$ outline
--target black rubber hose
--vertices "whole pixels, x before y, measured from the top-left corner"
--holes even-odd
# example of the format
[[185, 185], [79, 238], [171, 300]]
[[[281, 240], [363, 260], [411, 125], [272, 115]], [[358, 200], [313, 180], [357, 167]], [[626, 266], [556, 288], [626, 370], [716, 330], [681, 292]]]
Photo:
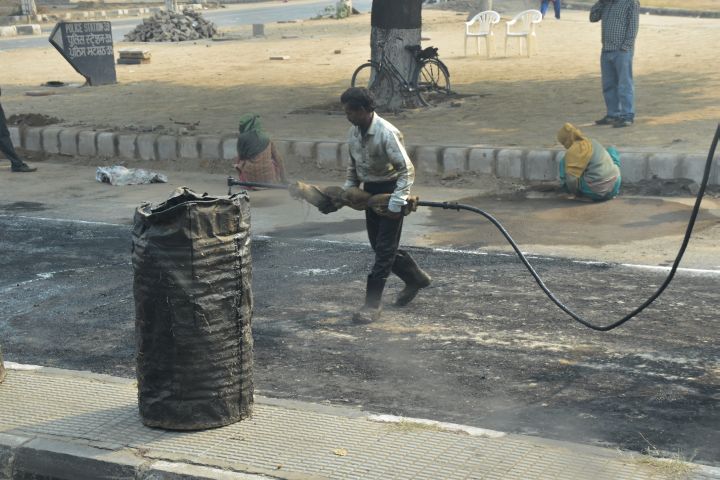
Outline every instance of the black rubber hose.
[[[599, 331], [608, 331], [620, 326], [638, 314], [657, 299], [672, 281], [690, 240], [692, 232], [708, 182], [713, 160], [720, 135], [720, 124], [718, 124], [709, 152], [700, 186], [688, 224], [683, 241], [670, 272], [661, 286], [649, 298], [633, 311], [619, 320], [606, 326], [595, 325], [582, 318], [561, 302], [546, 286], [505, 228], [490, 214], [478, 208], [454, 202], [441, 202], [419, 201], [417, 206], [422, 206], [452, 210], [467, 210], [483, 216], [491, 222], [502, 234], [510, 244], [518, 256], [545, 294], [562, 310], [575, 320], [588, 328]], [[289, 185], [267, 183], [239, 181], [229, 176], [227, 181], [229, 189], [228, 196], [233, 185], [242, 186], [279, 189], [287, 189]]]
[[618, 327], [637, 315], [658, 298], [671, 282], [681, 261], [691, 237], [692, 232], [700, 207], [708, 181], [716, 148], [720, 137], [720, 123], [718, 125], [707, 159], [703, 176], [693, 209], [690, 217], [683, 241], [672, 267], [663, 284], [647, 300], [634, 310], [614, 323], [604, 326], [595, 325], [584, 319], [562, 303], [547, 287], [509, 234], [496, 218], [486, 212], [478, 208], [453, 202], [437, 202], [419, 201], [418, 206], [434, 207], [452, 210], [467, 210], [482, 215], [492, 223], [502, 234], [510, 244], [518, 256], [545, 294], [562, 310], [575, 320], [588, 328], [599, 331], [608, 331]]

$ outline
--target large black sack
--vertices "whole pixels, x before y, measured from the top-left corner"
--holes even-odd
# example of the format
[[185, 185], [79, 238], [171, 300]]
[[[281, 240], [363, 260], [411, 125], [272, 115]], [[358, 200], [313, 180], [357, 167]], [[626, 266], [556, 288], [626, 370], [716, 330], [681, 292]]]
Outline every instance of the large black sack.
[[201, 196], [185, 187], [176, 190], [169, 200], [155, 207], [146, 203], [137, 208], [134, 216], [133, 245], [134, 293], [136, 312], [137, 377], [140, 414], [144, 425], [169, 429], [188, 430], [224, 426], [250, 416], [253, 398], [252, 354], [253, 346], [251, 323], [252, 310], [249, 199], [245, 192], [226, 197]]

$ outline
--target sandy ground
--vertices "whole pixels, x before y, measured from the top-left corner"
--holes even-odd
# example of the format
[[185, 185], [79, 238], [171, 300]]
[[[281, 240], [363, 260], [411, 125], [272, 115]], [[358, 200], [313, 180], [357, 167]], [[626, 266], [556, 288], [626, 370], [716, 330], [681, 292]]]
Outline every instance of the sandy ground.
[[[150, 49], [153, 63], [145, 65], [117, 65], [118, 85], [100, 87], [54, 89], [51, 96], [26, 96], [26, 92], [51, 90], [40, 85], [51, 79], [77, 84], [83, 80], [52, 47], [4, 51], [0, 40], [2, 99], [7, 113], [42, 113], [60, 117], [66, 124], [147, 130], [162, 127], [170, 131], [186, 128], [186, 123], [200, 122], [192, 133], [233, 134], [240, 114], [251, 111], [261, 113], [270, 132], [278, 138], [343, 139], [348, 125], [337, 110], [336, 100], [348, 83], [353, 70], [369, 56], [370, 14], [362, 14], [347, 20], [310, 20], [299, 23], [266, 25], [267, 38], [248, 39], [249, 25], [227, 34], [244, 34], [244, 41], [203, 41], [181, 44], [116, 44], [116, 49], [130, 46]], [[425, 45], [435, 45], [450, 69], [453, 88], [460, 97], [461, 105], [453, 108], [449, 102], [427, 109], [408, 111], [388, 117], [404, 131], [408, 144], [466, 145], [470, 144], [513, 145], [538, 148], [555, 146], [555, 132], [564, 121], [585, 125], [605, 114], [599, 78], [600, 25], [588, 23], [588, 12], [565, 10], [561, 22], [549, 17], [538, 27], [538, 53], [530, 58], [519, 56], [517, 44], [511, 43], [508, 54], [504, 55], [504, 25], [497, 27], [496, 56], [490, 59], [473, 54], [463, 56], [464, 12], [426, 9], [423, 14]], [[715, 48], [720, 41], [720, 20], [642, 15], [636, 55], [637, 124], [630, 128], [587, 127], [586, 132], [605, 143], [640, 150], [707, 153], [720, 113], [720, 77]], [[290, 55], [289, 61], [269, 61], [271, 55]]]
[[[150, 49], [153, 63], [137, 66], [117, 65], [119, 84], [105, 87], [52, 89], [39, 86], [50, 79], [79, 84], [82, 80], [53, 48], [12, 51], [0, 51], [2, 99], [7, 114], [47, 114], [63, 119], [65, 124], [114, 129], [219, 134], [234, 134], [238, 115], [250, 111], [261, 113], [269, 130], [276, 138], [344, 139], [348, 125], [336, 106], [337, 98], [347, 85], [353, 69], [369, 56], [369, 15], [360, 15], [346, 21], [322, 20], [266, 25], [267, 38], [230, 41], [205, 41], [182, 44], [118, 44]], [[558, 147], [553, 136], [564, 120], [583, 125], [604, 114], [599, 75], [600, 27], [587, 21], [587, 12], [564, 11], [561, 22], [549, 17], [539, 27], [537, 56], [520, 57], [514, 44], [507, 57], [503, 55], [503, 28], [498, 29], [497, 56], [491, 59], [475, 55], [463, 57], [463, 23], [466, 13], [425, 9], [424, 32], [450, 67], [454, 89], [461, 95], [462, 106], [445, 105], [388, 116], [404, 131], [408, 144], [477, 144]], [[637, 200], [630, 198], [602, 205], [577, 204], [515, 194], [523, 186], [475, 175], [445, 180], [419, 174], [418, 185], [468, 188], [463, 197], [445, 198], [440, 192], [423, 197], [434, 200], [462, 200], [496, 214], [527, 252], [598, 260], [667, 265], [678, 250], [694, 198], [687, 197], [659, 203], [641, 219], [623, 211]], [[720, 71], [715, 62], [720, 36], [720, 21], [677, 17], [642, 16], [636, 64], [638, 122], [631, 128], [587, 127], [586, 132], [605, 143], [641, 150], [706, 154], [720, 114]], [[415, 244], [477, 248], [508, 248], [503, 238], [491, 230], [480, 236], [473, 220], [462, 217], [447, 223], [445, 214], [431, 221], [443, 230], [410, 241]], [[684, 266], [717, 268], [718, 236], [717, 190], [707, 199]], [[290, 177], [336, 184], [342, 180], [342, 171], [320, 171], [310, 164], [290, 164]], [[175, 170], [192, 170], [194, 165], [153, 165], [173, 178]], [[234, 174], [230, 163], [223, 169], [202, 167], [208, 173]], [[24, 93], [51, 90], [57, 94], [31, 97]], [[290, 61], [270, 61], [270, 55], [290, 55]], [[248, 35], [249, 25], [228, 34]], [[643, 238], [627, 237], [634, 229], [643, 231]], [[97, 165], [97, 159], [87, 159], [84, 165]], [[642, 194], [626, 188], [622, 195]], [[28, 160], [37, 163], [39, 157], [29, 154]], [[53, 158], [49, 161], [68, 162], [67, 158]], [[558, 239], [567, 234], [572, 241]]]

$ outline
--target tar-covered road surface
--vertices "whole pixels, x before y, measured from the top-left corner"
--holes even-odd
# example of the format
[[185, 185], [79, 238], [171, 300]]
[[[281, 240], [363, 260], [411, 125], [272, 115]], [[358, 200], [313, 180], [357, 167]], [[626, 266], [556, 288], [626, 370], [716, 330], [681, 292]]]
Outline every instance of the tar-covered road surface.
[[[642, 451], [654, 449], [702, 463], [720, 466], [720, 370], [717, 340], [719, 292], [717, 276], [681, 273], [659, 300], [634, 320], [609, 333], [594, 332], [573, 322], [547, 299], [515, 256], [412, 249], [419, 263], [433, 275], [434, 283], [406, 308], [386, 307], [382, 323], [357, 327], [349, 321], [352, 311], [362, 303], [365, 274], [373, 257], [365, 245], [258, 237], [253, 243], [255, 375], [257, 389], [264, 395], [359, 406], [369, 411], [435, 419], [506, 431]], [[0, 217], [0, 337], [6, 361], [88, 370], [134, 377], [134, 306], [130, 257], [130, 227], [23, 217], [33, 206], [24, 204]], [[605, 324], [624, 315], [647, 298], [664, 279], [664, 272], [566, 260], [532, 259], [547, 284], [562, 300], [594, 322]], [[401, 285], [394, 277], [385, 292], [389, 304]]]

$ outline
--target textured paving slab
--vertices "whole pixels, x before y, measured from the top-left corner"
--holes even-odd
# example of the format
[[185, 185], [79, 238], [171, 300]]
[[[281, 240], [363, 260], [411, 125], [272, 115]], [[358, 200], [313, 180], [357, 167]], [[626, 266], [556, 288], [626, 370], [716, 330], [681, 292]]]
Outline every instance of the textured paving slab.
[[[667, 479], [667, 462], [653, 461], [616, 451], [431, 422], [421, 423], [384, 416], [369, 416], [360, 412], [304, 403], [259, 398], [252, 419], [221, 428], [195, 432], [173, 432], [147, 428], [142, 425], [137, 409], [135, 382], [110, 376], [45, 368], [33, 369], [10, 363], [7, 378], [0, 388], [0, 440], [23, 438], [66, 442], [118, 453], [130, 453], [147, 462], [140, 470], [152, 469], [154, 459], [221, 468], [216, 472], [244, 472], [262, 477], [294, 479], [313, 478], [351, 479], [579, 479]], [[681, 478], [707, 479], [720, 478], [718, 471], [690, 464]], [[43, 448], [45, 441], [29, 441], [22, 448]], [[122, 455], [125, 468], [133, 463]]]

